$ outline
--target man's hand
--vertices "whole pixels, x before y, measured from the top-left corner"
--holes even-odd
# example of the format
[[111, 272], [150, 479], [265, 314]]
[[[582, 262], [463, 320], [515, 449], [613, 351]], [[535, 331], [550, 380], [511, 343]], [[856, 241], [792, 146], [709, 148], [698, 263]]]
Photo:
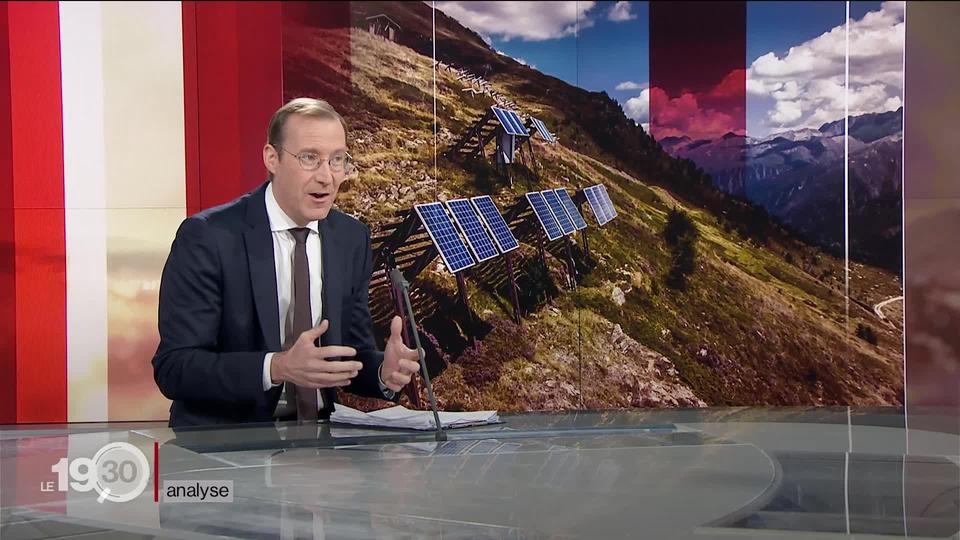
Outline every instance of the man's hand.
[[396, 315], [391, 322], [391, 331], [384, 353], [384, 360], [380, 368], [381, 379], [386, 387], [395, 392], [400, 391], [405, 385], [409, 383], [413, 374], [419, 371], [420, 366], [418, 351], [405, 346], [402, 340], [402, 319]]
[[271, 360], [270, 375], [274, 384], [287, 381], [299, 386], [310, 388], [321, 388], [347, 386], [364, 365], [359, 361], [331, 361], [327, 358], [340, 357], [353, 357], [357, 354], [355, 348], [344, 346], [330, 346], [316, 347], [315, 342], [329, 327], [328, 320], [323, 320], [319, 325], [302, 333], [289, 350], [275, 354]]

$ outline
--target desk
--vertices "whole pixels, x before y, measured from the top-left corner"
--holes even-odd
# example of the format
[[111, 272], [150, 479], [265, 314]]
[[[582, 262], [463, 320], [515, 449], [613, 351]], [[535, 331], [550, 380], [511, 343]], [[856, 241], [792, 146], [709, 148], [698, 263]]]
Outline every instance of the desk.
[[[326, 425], [281, 424], [178, 430], [155, 426], [114, 431], [52, 434], [3, 440], [2, 538], [29, 538], [38, 531], [120, 537], [156, 536], [175, 538], [219, 536], [246, 538], [706, 538], [839, 538], [851, 533], [863, 537], [958, 538], [960, 492], [959, 441], [956, 434], [911, 432], [912, 449], [906, 454], [902, 411], [891, 409], [849, 410], [845, 408], [777, 409], [722, 409], [503, 414], [504, 424], [450, 431], [448, 441], [436, 443], [431, 433], [410, 433]], [[30, 471], [40, 474], [64, 441], [70, 456], [95, 451], [95, 445], [118, 440], [132, 442], [152, 458], [153, 440], [158, 441], [160, 480], [233, 480], [233, 503], [155, 503], [151, 488], [131, 503], [98, 503], [95, 493], [68, 493], [36, 500], [22, 493], [34, 483], [22, 476]], [[11, 469], [18, 474], [15, 483], [6, 478]]]

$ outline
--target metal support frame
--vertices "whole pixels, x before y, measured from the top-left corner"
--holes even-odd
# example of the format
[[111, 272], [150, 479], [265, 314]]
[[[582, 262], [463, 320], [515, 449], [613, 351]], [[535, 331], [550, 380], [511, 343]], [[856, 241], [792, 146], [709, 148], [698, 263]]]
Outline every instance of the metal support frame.
[[[402, 337], [404, 344], [409, 347], [413, 347], [414, 340], [410, 330], [411, 326], [408, 316], [405, 309], [402, 293], [391, 285], [391, 298], [393, 302], [396, 314], [402, 318]], [[420, 386], [419, 378], [412, 377], [410, 383], [404, 388], [404, 392], [414, 407], [421, 408], [421, 402], [419, 394]], [[392, 255], [388, 253], [385, 257], [385, 267], [388, 273], [391, 269], [396, 267]]]
[[468, 322], [470, 326], [468, 333], [472, 342], [474, 339], [473, 335], [476, 324], [469, 302], [465, 279], [462, 271], [456, 273], [458, 293], [460, 300], [463, 305], [466, 312]]
[[541, 229], [538, 233], [538, 245], [539, 255], [545, 271], [549, 276], [549, 268], [546, 261], [545, 253], [545, 249], [544, 234]]
[[[590, 251], [587, 233], [587, 229], [586, 227], [580, 230], [583, 243], [585, 255], [590, 259], [592, 258]], [[578, 196], [575, 202], [577, 208], [581, 215], [581, 216], [585, 216], [583, 209], [584, 201]]]
[[515, 321], [518, 325], [522, 325], [522, 319], [520, 305], [518, 295], [518, 287], [516, 282], [513, 261], [513, 251], [505, 253], [506, 264], [510, 280], [510, 294], [514, 312], [514, 317]]
[[568, 270], [569, 285], [571, 289], [575, 290], [577, 286], [576, 268], [572, 253], [571, 243], [569, 237], [565, 235], [564, 238], [564, 243], [566, 254], [566, 259]]

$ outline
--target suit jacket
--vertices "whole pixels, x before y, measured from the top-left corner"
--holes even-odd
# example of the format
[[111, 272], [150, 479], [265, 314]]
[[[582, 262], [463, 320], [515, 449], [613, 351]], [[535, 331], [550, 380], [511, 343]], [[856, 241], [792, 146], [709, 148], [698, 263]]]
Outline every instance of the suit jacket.
[[[177, 232], [163, 270], [159, 296], [159, 345], [153, 360], [154, 378], [162, 394], [173, 401], [170, 411], [170, 427], [271, 421], [283, 386], [264, 391], [262, 385], [264, 354], [281, 351], [276, 278], [272, 236], [265, 206], [265, 185], [227, 204], [201, 212], [184, 220]], [[368, 286], [373, 266], [368, 226], [334, 209], [319, 224], [322, 254], [322, 317], [329, 320], [329, 328], [321, 338], [321, 345], [347, 345], [355, 348], [363, 367], [347, 390], [358, 395], [383, 398], [377, 374], [384, 355], [376, 348], [368, 302]]]

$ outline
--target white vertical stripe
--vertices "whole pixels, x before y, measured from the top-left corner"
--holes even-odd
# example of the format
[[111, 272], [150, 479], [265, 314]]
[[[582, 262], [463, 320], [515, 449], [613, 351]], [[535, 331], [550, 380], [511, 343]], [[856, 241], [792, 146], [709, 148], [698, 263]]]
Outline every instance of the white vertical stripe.
[[844, 329], [847, 335], [846, 356], [845, 361], [849, 366], [851, 353], [850, 336], [850, 272], [849, 249], [849, 125], [849, 62], [850, 58], [849, 41], [850, 15], [850, 4], [849, 0], [845, 4], [846, 8], [845, 29], [845, 73], [844, 86], [845, 90], [844, 101], [844, 258], [845, 310]]
[[[145, 209], [159, 208], [180, 209], [186, 207], [184, 84], [181, 6], [179, 2], [106, 2], [102, 9], [104, 94], [105, 98], [104, 116], [106, 149], [106, 181], [108, 206], [112, 209], [126, 208], [139, 210], [138, 216], [147, 216]], [[160, 240], [166, 250], [180, 220], [171, 231], [164, 230]], [[126, 235], [130, 229], [122, 228], [118, 231]], [[116, 211], [110, 218], [124, 214]]]
[[850, 452], [845, 452], [844, 477], [844, 511], [846, 534], [851, 535], [850, 514], [850, 509], [849, 486], [850, 480], [849, 476], [850, 468]]
[[907, 324], [907, 301], [906, 297], [907, 291], [905, 245], [906, 230], [905, 215], [905, 186], [906, 180], [905, 176], [906, 118], [906, 52], [907, 6], [904, 2], [904, 30], [902, 66], [902, 93], [901, 100], [903, 109], [901, 117], [902, 122], [901, 129], [901, 247], [902, 259], [901, 263], [902, 309], [902, 350], [903, 372], [903, 386], [904, 390], [903, 399], [904, 428], [905, 438], [905, 455], [909, 453], [909, 418], [907, 400], [907, 342], [906, 338]]
[[437, 108], [436, 76], [437, 66], [436, 43], [436, 10], [435, 1], [431, 1], [432, 25], [432, 44], [433, 66], [433, 108], [434, 148], [434, 165], [433, 169], [435, 181], [439, 180], [438, 169], [438, 131]]
[[852, 424], [851, 406], [847, 406], [847, 416], [848, 438], [848, 452], [852, 453], [853, 449]]
[[67, 421], [102, 421], [107, 419], [107, 335], [106, 196], [104, 165], [103, 80], [101, 6], [99, 2], [81, 3], [61, 2], [59, 6], [60, 22], [63, 124], [66, 268], [66, 305], [68, 404]]

